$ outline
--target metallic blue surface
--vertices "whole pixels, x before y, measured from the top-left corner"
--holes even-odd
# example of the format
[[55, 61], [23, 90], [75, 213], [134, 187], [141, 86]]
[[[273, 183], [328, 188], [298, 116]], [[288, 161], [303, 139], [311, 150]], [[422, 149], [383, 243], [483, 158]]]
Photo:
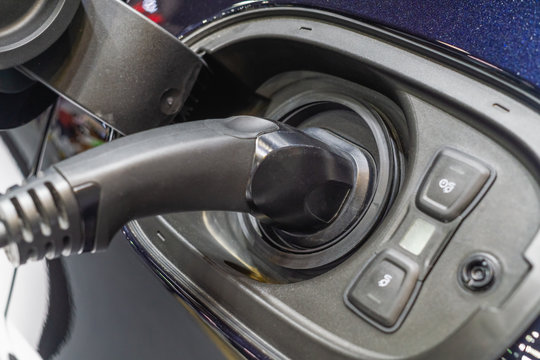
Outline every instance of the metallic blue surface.
[[456, 0], [424, 1], [408, 0], [392, 1], [370, 0], [290, 0], [248, 1], [220, 0], [201, 2], [179, 2], [175, 0], [163, 0], [157, 2], [161, 8], [165, 21], [164, 26], [174, 33], [179, 34], [187, 32], [200, 24], [203, 20], [224, 16], [223, 9], [232, 8], [240, 10], [258, 7], [278, 5], [293, 5], [327, 10], [376, 23], [447, 46], [485, 64], [491, 64], [540, 88], [540, 2], [536, 0]]
[[442, 42], [461, 49], [474, 56], [523, 78], [540, 87], [540, 2], [533, 0], [526, 1], [492, 0], [478, 0], [458, 1], [454, 0], [424, 1], [409, 0], [393, 1], [368, 0], [362, 2], [346, 0], [328, 2], [323, 0], [300, 0], [293, 3], [332, 9], [389, 26], [396, 29], [434, 41]]

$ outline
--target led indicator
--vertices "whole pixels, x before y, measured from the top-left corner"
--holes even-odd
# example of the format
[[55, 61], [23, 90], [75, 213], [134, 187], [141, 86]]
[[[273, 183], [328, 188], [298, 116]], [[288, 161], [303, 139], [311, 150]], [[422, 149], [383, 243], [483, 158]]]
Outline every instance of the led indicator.
[[415, 255], [419, 255], [423, 250], [427, 244], [437, 228], [432, 224], [422, 219], [416, 219], [412, 224], [403, 238], [399, 243], [401, 247]]

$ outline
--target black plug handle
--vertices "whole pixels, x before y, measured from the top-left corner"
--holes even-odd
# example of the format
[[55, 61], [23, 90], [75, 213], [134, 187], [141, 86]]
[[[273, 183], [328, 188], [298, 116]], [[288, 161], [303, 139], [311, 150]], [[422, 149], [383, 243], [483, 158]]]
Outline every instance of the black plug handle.
[[255, 164], [248, 189], [248, 198], [252, 212], [256, 213], [260, 221], [286, 231], [295, 233], [312, 234], [327, 227], [337, 216], [355, 182], [355, 169], [351, 159], [339, 154], [322, 142], [299, 131], [278, 131], [260, 136], [257, 141], [257, 151], [255, 155]]
[[158, 128], [124, 137], [56, 164], [44, 174], [9, 192], [0, 199], [0, 246], [10, 245], [8, 253], [14, 263], [21, 264], [30, 258], [36, 259], [104, 249], [116, 231], [130, 219], [170, 212], [209, 210], [248, 212], [255, 214], [278, 227], [296, 231], [314, 231], [329, 224], [338, 212], [354, 182], [355, 172], [353, 162], [327, 148], [325, 144], [299, 131], [260, 118], [242, 116], [225, 119], [199, 121]]

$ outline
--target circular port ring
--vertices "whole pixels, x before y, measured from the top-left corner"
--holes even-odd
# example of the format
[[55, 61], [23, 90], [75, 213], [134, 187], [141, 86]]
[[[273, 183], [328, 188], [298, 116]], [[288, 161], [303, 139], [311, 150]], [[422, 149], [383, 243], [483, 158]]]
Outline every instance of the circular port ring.
[[[311, 269], [323, 267], [338, 260], [363, 243], [383, 216], [396, 193], [399, 183], [399, 156], [396, 144], [392, 138], [383, 117], [371, 103], [365, 102], [361, 99], [383, 98], [383, 96], [359, 85], [326, 75], [312, 74], [305, 79], [286, 85], [271, 96], [272, 101], [265, 116], [272, 119], [283, 121], [302, 128], [315, 126], [327, 129], [360, 146], [361, 140], [349, 137], [345, 131], [331, 121], [310, 121], [319, 111], [334, 110], [347, 111], [354, 115], [347, 119], [349, 126], [357, 126], [370, 135], [371, 148], [366, 149], [368, 153], [372, 154], [378, 175], [373, 189], [370, 204], [353, 216], [339, 234], [333, 234], [325, 241], [319, 241], [320, 246], [308, 248], [296, 247], [286, 238], [293, 235], [284, 233], [268, 227], [259, 225], [253, 217], [243, 214], [238, 215], [245, 236], [251, 240], [256, 253], [280, 266], [291, 269]], [[267, 82], [257, 92], [265, 94], [265, 88], [276, 89], [275, 81], [280, 82], [279, 78]], [[307, 236], [324, 237], [326, 229], [318, 233]]]

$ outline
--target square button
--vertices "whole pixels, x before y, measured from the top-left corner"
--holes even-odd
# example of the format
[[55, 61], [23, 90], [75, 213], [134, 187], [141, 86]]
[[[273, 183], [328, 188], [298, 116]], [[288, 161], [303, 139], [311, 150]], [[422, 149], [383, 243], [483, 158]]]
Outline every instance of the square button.
[[368, 317], [387, 328], [392, 327], [397, 321], [409, 299], [412, 292], [416, 284], [418, 276], [418, 267], [416, 263], [401, 253], [387, 251], [376, 258], [364, 269], [355, 282], [350, 288], [346, 296], [349, 303]]
[[490, 169], [479, 161], [469, 156], [454, 150], [447, 149], [440, 152], [425, 177], [417, 197], [417, 205], [419, 209], [432, 216], [442, 221], [446, 222], [451, 221], [461, 214], [475, 198], [486, 183], [489, 178], [491, 173]]

